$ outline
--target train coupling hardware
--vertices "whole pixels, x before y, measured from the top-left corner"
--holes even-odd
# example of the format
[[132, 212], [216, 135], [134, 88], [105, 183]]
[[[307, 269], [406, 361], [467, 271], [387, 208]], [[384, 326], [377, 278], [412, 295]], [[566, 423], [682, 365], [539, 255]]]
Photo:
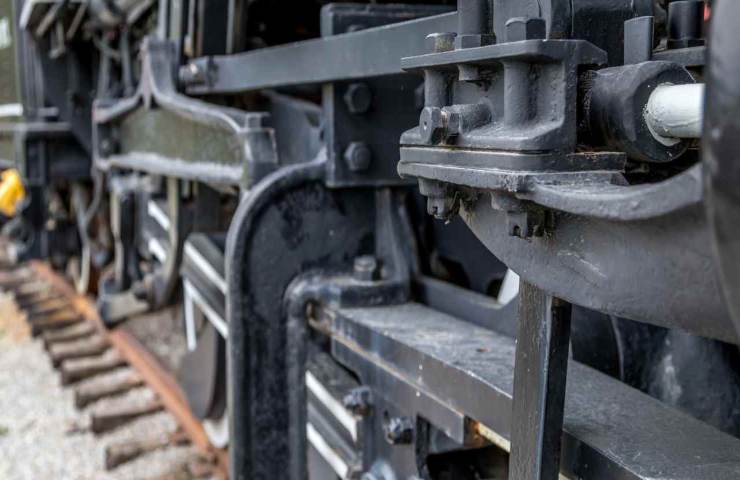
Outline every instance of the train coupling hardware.
[[[425, 76], [424, 104], [418, 126], [402, 134], [399, 173], [404, 177], [418, 177], [422, 193], [428, 197], [429, 213], [446, 220], [458, 212], [457, 204], [471, 191], [501, 192], [507, 197], [525, 197], [542, 184], [576, 184], [616, 178], [634, 164], [664, 164], [681, 157], [701, 134], [704, 89], [682, 63], [652, 57], [652, 17], [630, 18], [624, 22], [625, 33], [624, 65], [614, 65], [615, 54], [604, 41], [585, 33], [581, 38], [559, 38], [545, 18], [511, 17], [491, 32], [466, 18], [478, 12], [461, 11], [459, 31], [472, 33], [435, 33], [428, 37], [429, 53], [402, 59], [402, 68]], [[516, 236], [544, 233], [542, 229], [519, 227], [512, 230]], [[500, 200], [510, 207], [511, 200]]]

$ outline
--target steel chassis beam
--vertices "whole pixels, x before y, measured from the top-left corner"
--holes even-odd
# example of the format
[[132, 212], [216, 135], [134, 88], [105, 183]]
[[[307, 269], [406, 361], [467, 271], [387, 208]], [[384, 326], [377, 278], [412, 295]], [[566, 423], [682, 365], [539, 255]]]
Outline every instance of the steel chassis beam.
[[[374, 393], [393, 397], [391, 401], [426, 419], [453, 439], [462, 442], [476, 434], [484, 437], [506, 450], [510, 449], [513, 426], [512, 399], [516, 342], [512, 339], [415, 303], [386, 307], [333, 309], [325, 317], [331, 319], [332, 353], [336, 359], [365, 378], [377, 383]], [[665, 405], [618, 381], [572, 360], [568, 366], [560, 473], [569, 478], [611, 480], [669, 478], [673, 480], [738, 478], [740, 474], [740, 441]]]

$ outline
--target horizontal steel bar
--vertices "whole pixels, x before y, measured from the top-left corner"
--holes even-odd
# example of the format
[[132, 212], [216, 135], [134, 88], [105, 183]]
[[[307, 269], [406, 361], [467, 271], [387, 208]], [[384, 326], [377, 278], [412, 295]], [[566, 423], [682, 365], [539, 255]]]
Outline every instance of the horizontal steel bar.
[[269, 88], [306, 84], [323, 83], [404, 73], [401, 69], [401, 58], [427, 53], [426, 35], [437, 32], [455, 32], [457, 27], [457, 14], [454, 12], [355, 32], [251, 51], [234, 55], [197, 58], [191, 63], [195, 69], [205, 69], [211, 72], [208, 83], [190, 86], [186, 91], [191, 94], [234, 93]]
[[[618, 381], [572, 360], [568, 366], [561, 473], [570, 478], [610, 480], [669, 478], [673, 480], [740, 478], [740, 441], [666, 405]], [[419, 391], [421, 396], [432, 396], [438, 401], [480, 423], [479, 431], [491, 432], [486, 436], [500, 439], [498, 445], [506, 447], [510, 441], [515, 340], [417, 304], [412, 303], [396, 306], [370, 308], [340, 309], [331, 315], [334, 352], [351, 351], [369, 361], [377, 364]]]

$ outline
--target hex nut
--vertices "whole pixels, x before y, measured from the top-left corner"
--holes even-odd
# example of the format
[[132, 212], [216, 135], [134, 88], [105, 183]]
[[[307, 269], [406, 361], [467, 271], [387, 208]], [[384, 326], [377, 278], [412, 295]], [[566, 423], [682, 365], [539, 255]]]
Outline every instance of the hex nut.
[[376, 281], [379, 277], [379, 262], [373, 255], [364, 255], [363, 256], [357, 257], [354, 262], [354, 276], [357, 280], [364, 281]]
[[455, 37], [454, 41], [455, 49], [475, 48], [490, 45], [494, 43], [494, 39], [493, 35], [487, 34], [463, 34]]
[[369, 413], [372, 405], [371, 390], [365, 386], [352, 389], [352, 391], [343, 398], [343, 405], [355, 415], [363, 416]]
[[422, 142], [426, 144], [435, 144], [440, 142], [445, 137], [446, 127], [446, 123], [442, 109], [435, 107], [425, 107], [420, 114], [419, 128]]
[[372, 92], [367, 84], [359, 82], [357, 83], [353, 83], [348, 86], [344, 96], [344, 100], [348, 110], [353, 114], [362, 114], [367, 112], [371, 109], [373, 99]]
[[427, 47], [427, 51], [431, 53], [439, 53], [454, 50], [455, 48], [455, 42], [456, 32], [444, 32], [442, 33], [434, 33], [427, 35], [426, 39]]
[[393, 445], [408, 444], [413, 441], [414, 429], [413, 421], [408, 417], [392, 417], [385, 426], [386, 440]]
[[345, 162], [350, 171], [355, 172], [360, 172], [368, 170], [372, 162], [372, 153], [369, 147], [363, 142], [353, 142], [345, 149], [344, 156]]
[[513, 17], [508, 20], [505, 25], [506, 31], [506, 42], [512, 42], [536, 39], [544, 39], [546, 35], [546, 23], [544, 19], [536, 17]]

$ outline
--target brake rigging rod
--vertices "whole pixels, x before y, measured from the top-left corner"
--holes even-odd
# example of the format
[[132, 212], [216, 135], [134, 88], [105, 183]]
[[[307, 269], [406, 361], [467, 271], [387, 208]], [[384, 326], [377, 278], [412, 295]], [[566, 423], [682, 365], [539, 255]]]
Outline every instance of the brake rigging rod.
[[514, 480], [556, 480], [559, 476], [562, 432], [569, 349], [571, 310], [570, 304], [552, 296], [525, 281], [521, 281], [520, 292], [519, 321], [514, 374], [511, 438], [511, 452], [509, 464], [509, 479]]

